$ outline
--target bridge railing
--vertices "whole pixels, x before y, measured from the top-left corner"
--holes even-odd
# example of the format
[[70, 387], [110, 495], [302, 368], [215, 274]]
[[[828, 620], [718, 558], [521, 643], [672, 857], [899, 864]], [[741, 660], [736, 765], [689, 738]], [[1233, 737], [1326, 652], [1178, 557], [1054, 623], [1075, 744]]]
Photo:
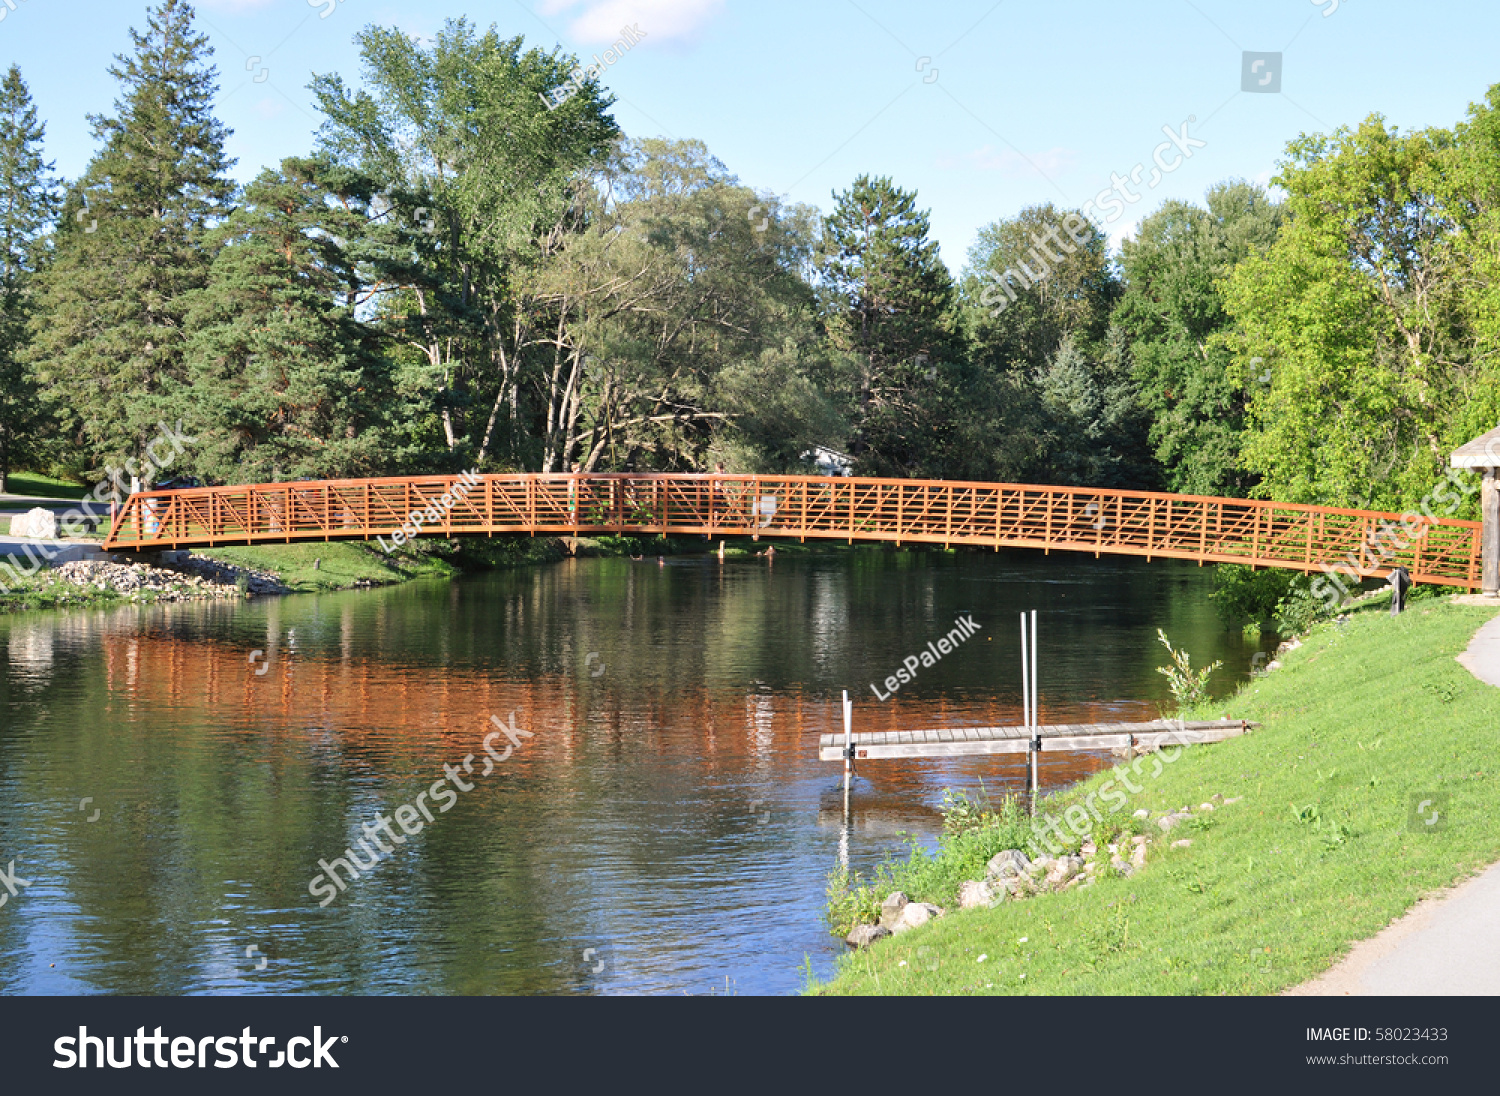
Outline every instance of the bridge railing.
[[471, 485], [457, 475], [297, 482], [140, 493], [130, 497], [112, 527], [106, 547], [142, 550], [297, 540], [483, 534], [591, 535], [603, 533], [791, 537], [1032, 548], [1242, 563], [1314, 571], [1326, 566], [1380, 576], [1402, 566], [1419, 582], [1468, 587], [1479, 586], [1480, 522], [1250, 500], [1078, 487], [806, 476], [509, 474], [482, 476]]

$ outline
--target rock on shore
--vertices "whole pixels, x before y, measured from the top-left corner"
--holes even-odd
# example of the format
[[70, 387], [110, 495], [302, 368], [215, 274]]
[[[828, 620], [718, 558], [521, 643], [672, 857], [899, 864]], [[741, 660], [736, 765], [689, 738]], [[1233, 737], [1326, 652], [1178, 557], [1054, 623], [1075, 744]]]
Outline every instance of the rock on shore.
[[[1064, 852], [1057, 857], [1041, 856], [1033, 861], [1020, 849], [1006, 849], [993, 856], [986, 866], [985, 879], [964, 881], [957, 892], [960, 909], [987, 907], [1044, 893], [1092, 886], [1102, 871], [1128, 876], [1145, 867], [1157, 839], [1175, 849], [1188, 849], [1194, 844], [1191, 839], [1170, 840], [1166, 834], [1195, 815], [1185, 808], [1166, 812], [1155, 820], [1159, 836], [1124, 834], [1102, 851], [1086, 838], [1078, 846], [1081, 855]], [[883, 901], [878, 925], [857, 925], [845, 939], [851, 947], [864, 948], [885, 937], [901, 933], [945, 914], [946, 910], [933, 904], [912, 902], [904, 892], [894, 892]], [[1217, 793], [1197, 808], [1202, 814], [1234, 804], [1244, 797], [1227, 798]], [[1132, 818], [1139, 823], [1150, 823], [1151, 811], [1137, 810]]]
[[88, 560], [65, 563], [48, 573], [50, 577], [78, 587], [112, 591], [120, 595], [133, 598], [148, 596], [154, 600], [172, 602], [243, 597], [238, 584], [243, 575], [246, 582], [245, 592], [252, 595], [281, 594], [289, 591], [271, 574], [233, 566], [214, 560], [180, 553], [167, 568], [144, 564]]

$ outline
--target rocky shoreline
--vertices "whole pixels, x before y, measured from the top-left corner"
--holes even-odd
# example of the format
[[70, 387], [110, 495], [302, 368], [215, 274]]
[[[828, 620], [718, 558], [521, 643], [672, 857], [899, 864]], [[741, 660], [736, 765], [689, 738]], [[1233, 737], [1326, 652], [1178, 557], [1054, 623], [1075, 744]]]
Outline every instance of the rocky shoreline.
[[250, 596], [277, 595], [291, 592], [273, 574], [235, 566], [185, 552], [163, 552], [160, 565], [105, 559], [67, 562], [36, 577], [42, 586], [68, 585], [86, 591], [111, 594], [128, 600], [170, 602], [243, 598]]
[[[967, 880], [960, 885], [957, 904], [960, 909], [996, 906], [1002, 902], [1024, 900], [1043, 893], [1053, 893], [1091, 885], [1106, 873], [1127, 877], [1145, 866], [1151, 849], [1168, 842], [1172, 829], [1195, 817], [1239, 802], [1242, 797], [1226, 798], [1217, 793], [1197, 808], [1197, 815], [1187, 807], [1161, 814], [1154, 819], [1157, 835], [1124, 836], [1101, 852], [1092, 841], [1084, 840], [1077, 853], [1031, 859], [1019, 848], [1000, 851], [987, 862], [984, 880]], [[877, 923], [856, 925], [845, 940], [853, 948], [864, 948], [887, 936], [898, 935], [945, 915], [948, 909], [931, 903], [915, 902], [900, 890], [884, 898]], [[1143, 809], [1135, 811], [1133, 819], [1152, 822], [1152, 813]], [[1172, 848], [1187, 847], [1193, 843], [1188, 837], [1169, 841]]]

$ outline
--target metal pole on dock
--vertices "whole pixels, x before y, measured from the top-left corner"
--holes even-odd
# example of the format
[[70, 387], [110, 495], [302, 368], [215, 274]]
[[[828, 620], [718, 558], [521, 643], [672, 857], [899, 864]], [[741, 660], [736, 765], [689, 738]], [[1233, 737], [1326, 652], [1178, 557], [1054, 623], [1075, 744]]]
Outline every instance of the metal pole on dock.
[[844, 767], [846, 788], [851, 775], [854, 755], [852, 740], [852, 704], [849, 700], [847, 690], [843, 690], [842, 707], [844, 730]]
[[1037, 644], [1037, 613], [1033, 609], [1030, 613], [1030, 633], [1028, 637], [1027, 612], [1021, 612], [1021, 630], [1024, 724], [1028, 734], [1028, 787], [1033, 813], [1039, 789], [1039, 754], [1041, 747], [1039, 732], [1038, 655]]
[[851, 811], [851, 783], [854, 751], [852, 740], [852, 704], [849, 700], [847, 690], [843, 690], [842, 709], [844, 725], [844, 781], [843, 818], [844, 824], [841, 830], [839, 854], [842, 867], [847, 871], [849, 841], [852, 818]]
[[1031, 725], [1031, 714], [1029, 652], [1026, 627], [1026, 613], [1021, 612], [1021, 654], [1023, 685], [1023, 725], [1028, 729]]

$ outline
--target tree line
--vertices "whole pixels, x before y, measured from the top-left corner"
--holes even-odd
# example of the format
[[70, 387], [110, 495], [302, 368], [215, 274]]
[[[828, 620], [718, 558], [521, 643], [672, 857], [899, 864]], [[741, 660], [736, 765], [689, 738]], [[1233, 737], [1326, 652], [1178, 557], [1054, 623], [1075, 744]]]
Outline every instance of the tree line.
[[699, 141], [631, 138], [621, 132], [598, 80], [578, 80], [576, 59], [452, 19], [428, 45], [376, 25], [359, 32], [360, 81], [321, 73], [309, 85], [323, 120], [311, 148], [236, 186], [213, 105], [217, 75], [188, 3], [161, 0], [111, 71], [120, 88], [111, 113], [89, 117], [97, 149], [80, 178], [58, 180], [44, 154], [45, 131], [18, 66], [0, 82], [0, 473], [27, 468], [90, 482], [178, 419], [197, 440], [177, 466], [212, 484], [463, 470], [806, 471], [815, 446], [847, 454], [856, 474], [1124, 487], [1398, 509], [1435, 483], [1450, 450], [1500, 421], [1496, 350], [1500, 336], [1500, 88], [1452, 128], [1400, 133], [1375, 114], [1357, 127], [1290, 141], [1274, 183], [1284, 198], [1239, 179], [1211, 187], [1202, 204], [1165, 201], [1116, 252], [1080, 211], [1042, 203], [982, 227], [957, 276], [943, 264], [916, 195], [882, 174], [856, 177], [826, 214], [741, 184]]

